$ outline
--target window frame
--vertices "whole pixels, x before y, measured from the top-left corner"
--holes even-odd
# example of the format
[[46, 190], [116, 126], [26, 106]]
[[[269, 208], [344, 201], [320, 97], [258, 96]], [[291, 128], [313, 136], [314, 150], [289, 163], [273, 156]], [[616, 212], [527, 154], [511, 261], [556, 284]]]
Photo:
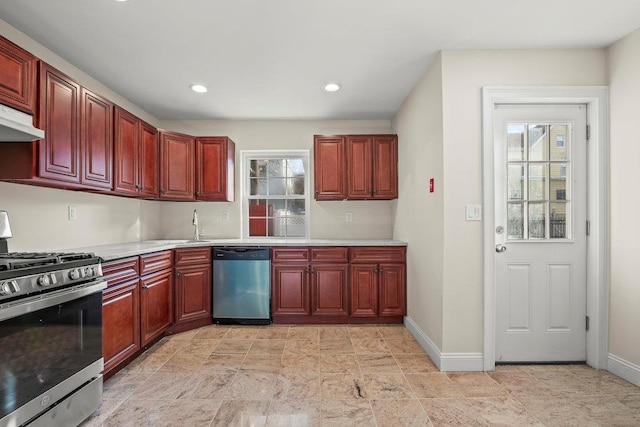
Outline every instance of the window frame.
[[[243, 239], [278, 240], [304, 240], [310, 238], [311, 204], [311, 192], [310, 182], [312, 178], [310, 168], [310, 150], [241, 150], [240, 154], [241, 156], [240, 180], [241, 186], [241, 235]], [[305, 236], [249, 236], [249, 217], [250, 183], [249, 175], [250, 161], [258, 159], [284, 159], [287, 158], [302, 158], [305, 166], [304, 194], [305, 206]], [[293, 199], [300, 199], [303, 197], [290, 197]]]

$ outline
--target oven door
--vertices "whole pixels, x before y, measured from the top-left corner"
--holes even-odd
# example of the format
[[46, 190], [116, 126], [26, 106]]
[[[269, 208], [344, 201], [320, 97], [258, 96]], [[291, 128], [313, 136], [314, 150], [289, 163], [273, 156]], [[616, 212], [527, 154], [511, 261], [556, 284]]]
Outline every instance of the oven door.
[[0, 363], [0, 426], [8, 425], [19, 426], [35, 418], [88, 382], [99, 376], [103, 368], [102, 349], [102, 290], [107, 286], [101, 279], [87, 284], [25, 299], [0, 306], [0, 351], [2, 355]]

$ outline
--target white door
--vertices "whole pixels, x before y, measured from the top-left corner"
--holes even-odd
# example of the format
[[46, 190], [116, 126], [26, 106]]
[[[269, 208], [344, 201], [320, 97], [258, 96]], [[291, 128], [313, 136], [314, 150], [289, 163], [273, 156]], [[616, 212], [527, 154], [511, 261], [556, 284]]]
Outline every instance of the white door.
[[535, 106], [497, 105], [494, 118], [495, 164], [495, 232], [496, 254], [496, 362], [537, 362], [582, 361], [586, 360], [586, 296], [587, 216], [586, 105], [539, 105]]

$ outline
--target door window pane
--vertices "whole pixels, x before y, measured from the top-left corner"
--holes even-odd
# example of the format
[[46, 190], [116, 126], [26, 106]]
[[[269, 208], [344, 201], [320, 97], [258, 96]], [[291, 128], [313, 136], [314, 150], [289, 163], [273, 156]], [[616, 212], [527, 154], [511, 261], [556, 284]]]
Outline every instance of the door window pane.
[[524, 184], [525, 180], [524, 171], [524, 164], [508, 164], [508, 200], [523, 200], [525, 196], [524, 193]]
[[529, 239], [544, 239], [546, 235], [546, 203], [529, 203], [528, 228]]
[[508, 231], [508, 239], [524, 239], [524, 216], [523, 203], [509, 203], [507, 208], [508, 212]]
[[525, 160], [525, 130], [526, 126], [523, 124], [508, 124], [507, 134], [508, 160], [512, 161]]
[[550, 154], [550, 161], [562, 161], [567, 160], [567, 151], [568, 131], [569, 128], [568, 125], [551, 125], [550, 131], [552, 140], [556, 143], [551, 145]]
[[548, 134], [546, 125], [530, 124], [528, 127], [528, 148], [529, 152], [528, 159], [530, 161], [540, 161], [547, 160], [547, 156]]
[[567, 203], [550, 203], [550, 238], [555, 239], [559, 238], [562, 239], [567, 238], [566, 222], [567, 214]]

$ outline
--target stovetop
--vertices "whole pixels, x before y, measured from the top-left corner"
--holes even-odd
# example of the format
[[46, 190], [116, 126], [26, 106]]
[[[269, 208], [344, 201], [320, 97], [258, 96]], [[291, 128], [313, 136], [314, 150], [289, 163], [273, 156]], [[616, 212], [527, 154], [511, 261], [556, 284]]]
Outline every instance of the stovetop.
[[44, 293], [67, 287], [97, 280], [102, 276], [101, 259], [90, 253], [0, 253], [0, 303], [11, 301], [35, 294]]

